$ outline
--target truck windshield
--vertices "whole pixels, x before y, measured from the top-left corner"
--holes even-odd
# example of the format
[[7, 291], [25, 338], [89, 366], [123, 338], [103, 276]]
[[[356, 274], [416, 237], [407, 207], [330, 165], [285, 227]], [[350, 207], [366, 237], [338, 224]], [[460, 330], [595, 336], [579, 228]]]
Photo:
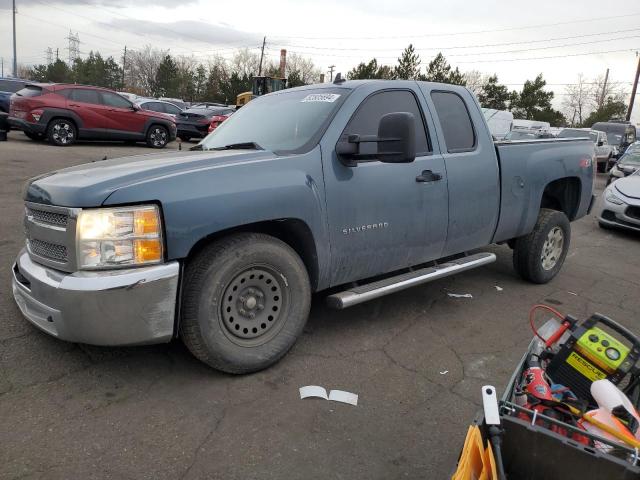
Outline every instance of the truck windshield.
[[284, 91], [264, 96], [251, 101], [230, 117], [200, 143], [203, 150], [222, 149], [230, 145], [243, 144], [256, 144], [267, 150], [279, 153], [289, 153], [311, 149], [318, 141], [332, 117], [349, 93], [349, 89], [339, 88], [311, 89]]

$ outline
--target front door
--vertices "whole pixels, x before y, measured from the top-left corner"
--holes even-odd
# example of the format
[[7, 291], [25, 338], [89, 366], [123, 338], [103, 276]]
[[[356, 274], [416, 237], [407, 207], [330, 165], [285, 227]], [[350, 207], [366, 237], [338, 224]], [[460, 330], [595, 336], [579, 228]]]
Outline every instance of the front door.
[[74, 88], [70, 90], [67, 102], [67, 108], [75, 113], [80, 119], [82, 123], [78, 127], [80, 130], [80, 137], [89, 138], [103, 138], [106, 125], [106, 117], [108, 110], [102, 103], [99, 91], [92, 89], [78, 88]]
[[147, 116], [134, 110], [132, 104], [128, 100], [121, 96], [110, 92], [101, 92], [103, 102], [109, 111], [106, 127], [109, 132], [119, 137], [128, 138], [133, 138], [137, 135], [141, 135], [144, 133]]
[[[443, 158], [433, 153], [425, 125], [425, 116], [419, 102], [418, 92], [412, 89], [373, 91], [370, 95], [357, 89], [342, 109], [352, 107], [354, 111], [341, 135], [342, 139], [351, 134], [377, 135], [379, 120], [385, 114], [395, 112], [411, 112], [416, 120], [416, 160], [410, 163], [394, 164], [372, 160], [362, 161], [355, 167], [345, 166], [336, 155], [334, 143], [331, 151], [323, 150], [328, 218], [330, 233], [332, 264], [332, 286], [383, 274], [440, 257], [446, 238], [448, 216], [447, 181]], [[375, 154], [378, 145], [374, 143], [360, 144], [360, 153]]]

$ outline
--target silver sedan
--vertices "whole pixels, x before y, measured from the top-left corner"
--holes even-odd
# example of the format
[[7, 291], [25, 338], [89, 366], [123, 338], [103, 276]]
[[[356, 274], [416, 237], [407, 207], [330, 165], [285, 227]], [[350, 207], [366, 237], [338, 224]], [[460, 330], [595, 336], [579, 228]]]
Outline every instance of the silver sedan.
[[640, 171], [626, 177], [618, 180], [608, 186], [603, 193], [603, 207], [600, 215], [598, 219], [600, 226], [604, 228], [619, 227], [636, 231], [640, 231]]

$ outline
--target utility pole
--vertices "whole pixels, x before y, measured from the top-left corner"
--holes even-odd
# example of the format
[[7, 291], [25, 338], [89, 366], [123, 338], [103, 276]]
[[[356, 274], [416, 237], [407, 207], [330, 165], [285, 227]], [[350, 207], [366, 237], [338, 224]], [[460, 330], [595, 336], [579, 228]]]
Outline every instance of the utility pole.
[[56, 48], [56, 63], [59, 59], [59, 48]]
[[608, 80], [609, 72], [609, 68], [607, 68], [606, 72], [602, 89], [602, 92], [599, 101], [599, 109], [600, 107], [601, 109], [604, 104], [605, 96], [606, 92], [606, 88]]
[[631, 115], [635, 100], [637, 90], [638, 82], [640, 75], [640, 56], [637, 51], [635, 56], [638, 56], [638, 63], [632, 90], [628, 109], [626, 117], [626, 121], [630, 121]]
[[124, 49], [123, 59], [122, 76], [122, 88], [124, 91], [125, 87], [125, 77], [126, 61], [127, 47], [125, 44]]
[[16, 43], [16, 4], [15, 0], [13, 0], [13, 11], [12, 9], [13, 17], [13, 76], [17, 78], [17, 57], [16, 50], [17, 52]]
[[0, 58], [1, 70], [0, 77], [4, 77], [4, 58], [2, 57]]
[[260, 61], [259, 66], [258, 76], [261, 76], [262, 72], [262, 66], [263, 62], [264, 52], [266, 41], [266, 36], [264, 36], [261, 51]]
[[335, 67], [335, 65], [332, 65], [328, 67], [330, 75], [330, 81], [333, 82], [333, 74]]

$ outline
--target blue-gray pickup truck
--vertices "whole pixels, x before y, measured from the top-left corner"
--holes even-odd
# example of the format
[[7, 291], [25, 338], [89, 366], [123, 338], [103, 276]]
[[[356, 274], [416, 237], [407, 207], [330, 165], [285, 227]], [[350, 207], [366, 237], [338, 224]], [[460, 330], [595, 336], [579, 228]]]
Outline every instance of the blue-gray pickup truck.
[[26, 244], [13, 266], [13, 295], [24, 316], [43, 331], [64, 340], [101, 345], [129, 345], [166, 342], [179, 336], [196, 357], [212, 367], [237, 374], [264, 369], [285, 355], [301, 333], [308, 317], [312, 292], [325, 292], [329, 306], [342, 308], [492, 262], [496, 255], [478, 250], [493, 243], [512, 247], [514, 268], [523, 279], [537, 283], [549, 282], [560, 270], [570, 244], [570, 222], [587, 214], [593, 202], [594, 148], [589, 138], [494, 142], [475, 97], [464, 87], [413, 81], [339, 81], [285, 90], [255, 99], [222, 124], [191, 151], [136, 156], [93, 163], [57, 171], [29, 180], [24, 192]]

